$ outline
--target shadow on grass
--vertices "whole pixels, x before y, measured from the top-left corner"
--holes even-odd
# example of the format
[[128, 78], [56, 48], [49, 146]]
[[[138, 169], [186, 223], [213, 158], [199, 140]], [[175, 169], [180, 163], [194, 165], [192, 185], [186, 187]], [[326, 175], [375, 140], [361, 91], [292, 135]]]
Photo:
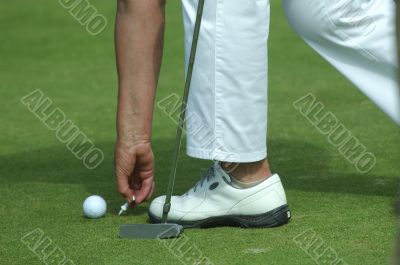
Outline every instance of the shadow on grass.
[[[275, 139], [270, 139], [269, 144], [270, 160], [274, 170], [280, 174], [287, 189], [292, 190], [343, 193], [388, 196], [395, 196], [397, 189], [397, 181], [395, 177], [374, 175], [380, 173], [373, 171], [366, 175], [357, 173], [355, 169], [353, 174], [349, 175], [342, 174], [334, 169], [339, 168], [330, 164], [331, 159], [326, 150], [307, 142], [298, 142]], [[0, 156], [0, 183], [4, 184], [38, 182], [61, 184], [65, 183], [83, 185], [89, 194], [99, 194], [108, 199], [111, 210], [118, 209], [123, 200], [116, 191], [113, 170], [113, 142], [103, 142], [96, 145], [105, 153], [105, 160], [96, 170], [89, 170], [83, 166], [82, 162], [76, 159], [65, 146], [60, 145], [49, 148], [23, 153]], [[182, 154], [180, 159], [175, 190], [175, 194], [181, 194], [194, 184], [200, 177], [205, 168], [209, 166], [210, 162], [190, 158]], [[174, 141], [165, 139], [166, 140], [155, 140], [152, 145], [156, 156], [156, 176], [157, 188], [156, 195], [164, 194], [166, 189]], [[145, 206], [140, 206], [135, 210], [135, 214], [144, 214], [147, 210]], [[347, 163], [343, 157], [343, 163]]]

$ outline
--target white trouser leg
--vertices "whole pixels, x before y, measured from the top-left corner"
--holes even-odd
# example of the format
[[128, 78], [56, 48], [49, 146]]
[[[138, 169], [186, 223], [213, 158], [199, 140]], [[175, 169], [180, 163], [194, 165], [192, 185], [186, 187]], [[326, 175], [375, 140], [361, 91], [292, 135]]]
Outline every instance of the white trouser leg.
[[[192, 157], [230, 162], [250, 162], [262, 160], [266, 157], [267, 98], [267, 43], [269, 31], [269, 0], [206, 0], [195, 65], [188, 105], [187, 120], [187, 153]], [[189, 57], [198, 0], [182, 0], [185, 33], [186, 67]]]
[[283, 0], [284, 8], [290, 24], [297, 33], [312, 47], [351, 81], [381, 109], [400, 126], [400, 103], [397, 79], [398, 64], [397, 59], [397, 51], [395, 35], [395, 2], [391, 0]]

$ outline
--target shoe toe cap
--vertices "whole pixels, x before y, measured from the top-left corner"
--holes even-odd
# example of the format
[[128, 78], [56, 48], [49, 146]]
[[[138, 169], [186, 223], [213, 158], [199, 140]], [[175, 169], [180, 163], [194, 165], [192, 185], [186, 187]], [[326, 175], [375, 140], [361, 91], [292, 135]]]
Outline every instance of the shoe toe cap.
[[166, 196], [162, 196], [155, 198], [151, 203], [149, 209], [149, 213], [153, 216], [159, 219], [161, 219], [162, 218], [163, 208], [165, 201]]

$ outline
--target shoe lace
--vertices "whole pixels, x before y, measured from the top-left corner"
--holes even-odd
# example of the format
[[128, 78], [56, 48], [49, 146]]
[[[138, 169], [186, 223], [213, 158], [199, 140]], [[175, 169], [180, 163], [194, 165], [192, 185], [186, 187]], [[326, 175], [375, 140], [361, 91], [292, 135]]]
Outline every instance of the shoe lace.
[[214, 178], [215, 174], [215, 170], [216, 164], [212, 165], [207, 171], [207, 173], [203, 176], [201, 180], [197, 182], [195, 186], [192, 188], [193, 192], [197, 192], [196, 191], [199, 186], [202, 187], [203, 187], [204, 182], [208, 182], [207, 183], [213, 178]]

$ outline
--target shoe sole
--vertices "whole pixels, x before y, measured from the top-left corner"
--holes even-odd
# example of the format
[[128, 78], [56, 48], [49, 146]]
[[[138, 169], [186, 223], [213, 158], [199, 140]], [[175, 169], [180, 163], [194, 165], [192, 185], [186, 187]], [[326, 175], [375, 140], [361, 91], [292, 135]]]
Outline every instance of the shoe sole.
[[[291, 217], [291, 212], [288, 205], [284, 205], [273, 210], [263, 214], [257, 215], [233, 215], [213, 217], [197, 221], [174, 221], [172, 222], [181, 225], [185, 228], [208, 228], [224, 226], [229, 226], [245, 228], [268, 228], [277, 227], [286, 224], [290, 221]], [[161, 219], [156, 217], [149, 212], [149, 217], [152, 223], [161, 223]]]

